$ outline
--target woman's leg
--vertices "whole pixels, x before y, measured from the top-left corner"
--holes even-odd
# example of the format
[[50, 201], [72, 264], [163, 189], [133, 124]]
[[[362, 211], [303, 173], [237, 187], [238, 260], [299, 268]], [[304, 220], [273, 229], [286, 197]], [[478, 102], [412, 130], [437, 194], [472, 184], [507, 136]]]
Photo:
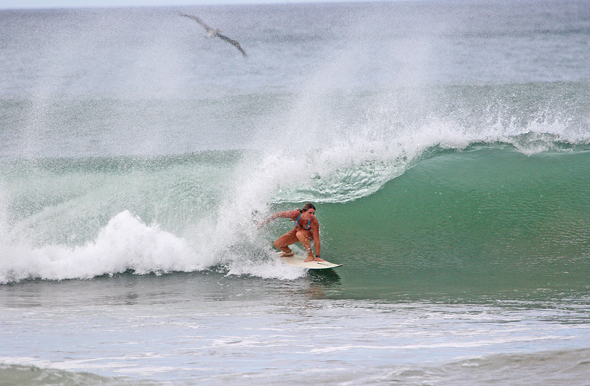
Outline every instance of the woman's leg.
[[301, 230], [295, 233], [298, 240], [303, 246], [307, 252], [307, 257], [304, 261], [306, 262], [311, 261], [313, 261], [315, 257], [314, 257], [311, 246], [310, 240], [312, 239], [311, 232], [303, 230]]
[[288, 246], [293, 244], [299, 241], [296, 235], [297, 231], [293, 229], [277, 239], [273, 244], [277, 248], [284, 252], [283, 255], [285, 257], [295, 255], [292, 251]]

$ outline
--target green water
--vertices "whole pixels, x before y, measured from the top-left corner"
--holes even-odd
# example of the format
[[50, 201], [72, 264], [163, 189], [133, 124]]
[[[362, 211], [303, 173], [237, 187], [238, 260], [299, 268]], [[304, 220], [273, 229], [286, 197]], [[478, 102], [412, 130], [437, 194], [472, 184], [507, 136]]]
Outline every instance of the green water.
[[423, 161], [373, 195], [350, 203], [322, 206], [318, 211], [323, 227], [325, 243], [329, 258], [345, 264], [346, 268], [339, 271], [351, 296], [388, 297], [402, 294], [447, 293], [493, 293], [497, 296], [509, 296], [518, 291], [527, 296], [546, 291], [567, 293], [586, 290], [589, 286], [590, 226], [587, 215], [590, 211], [590, 153], [549, 153], [527, 156], [507, 148], [494, 148], [442, 154]]

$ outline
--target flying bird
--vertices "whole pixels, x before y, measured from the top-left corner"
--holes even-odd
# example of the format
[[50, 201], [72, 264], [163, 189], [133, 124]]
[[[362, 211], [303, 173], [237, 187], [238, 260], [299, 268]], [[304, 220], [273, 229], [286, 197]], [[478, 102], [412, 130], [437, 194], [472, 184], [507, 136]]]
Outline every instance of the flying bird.
[[207, 38], [219, 37], [221, 39], [231, 44], [237, 48], [242, 54], [245, 58], [247, 56], [246, 52], [242, 48], [238, 42], [220, 33], [224, 31], [217, 29], [211, 28], [202, 21], [199, 17], [187, 14], [179, 13], [180, 16], [186, 17], [191, 19], [195, 21], [205, 28], [207, 32]]

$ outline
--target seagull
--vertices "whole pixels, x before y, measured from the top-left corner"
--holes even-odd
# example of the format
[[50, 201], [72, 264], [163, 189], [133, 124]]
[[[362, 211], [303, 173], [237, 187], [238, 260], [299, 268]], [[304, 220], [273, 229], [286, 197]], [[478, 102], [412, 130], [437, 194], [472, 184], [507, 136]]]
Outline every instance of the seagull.
[[205, 28], [207, 32], [207, 38], [219, 37], [221, 39], [231, 44], [237, 48], [242, 54], [245, 58], [247, 56], [246, 52], [242, 48], [238, 42], [234, 40], [229, 38], [226, 36], [221, 34], [222, 30], [211, 28], [202, 21], [199, 17], [181, 13], [178, 14], [181, 16], [186, 17], [191, 19], [195, 21]]

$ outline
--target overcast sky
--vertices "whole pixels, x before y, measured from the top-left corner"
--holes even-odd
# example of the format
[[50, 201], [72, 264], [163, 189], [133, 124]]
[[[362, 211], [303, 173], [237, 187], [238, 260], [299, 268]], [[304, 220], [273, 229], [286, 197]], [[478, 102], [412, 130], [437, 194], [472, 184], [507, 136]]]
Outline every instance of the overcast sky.
[[[0, 9], [52, 8], [65, 8], [88, 7], [116, 7], [139, 6], [179, 6], [202, 5], [229, 4], [273, 4], [322, 2], [353, 1], [360, 1], [358, 0], [0, 0]], [[371, 1], [369, 0], [359, 0], [362, 1]]]

